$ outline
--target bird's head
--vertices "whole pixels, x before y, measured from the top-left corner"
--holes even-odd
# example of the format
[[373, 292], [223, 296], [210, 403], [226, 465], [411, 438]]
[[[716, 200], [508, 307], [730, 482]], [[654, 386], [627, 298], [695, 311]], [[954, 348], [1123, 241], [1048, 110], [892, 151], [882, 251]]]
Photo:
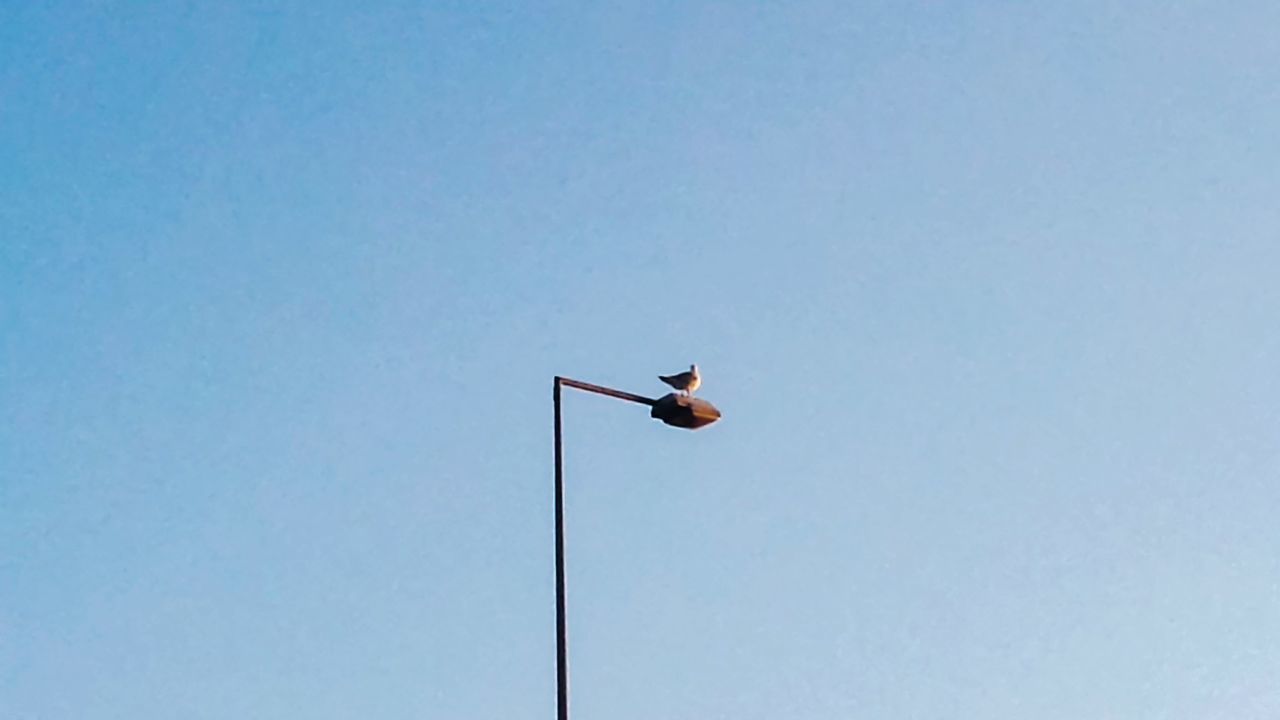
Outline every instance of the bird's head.
[[698, 369], [696, 364], [691, 364], [690, 369], [691, 373], [695, 375], [699, 374], [698, 373]]

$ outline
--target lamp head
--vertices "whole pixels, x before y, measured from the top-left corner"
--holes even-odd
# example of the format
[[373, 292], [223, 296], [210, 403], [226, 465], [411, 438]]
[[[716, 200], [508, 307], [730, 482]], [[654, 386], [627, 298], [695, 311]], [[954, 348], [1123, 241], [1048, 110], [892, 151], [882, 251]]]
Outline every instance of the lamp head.
[[697, 429], [716, 422], [721, 416], [719, 410], [706, 400], [677, 393], [670, 393], [657, 400], [651, 410], [651, 417], [660, 420], [669, 425], [687, 429]]

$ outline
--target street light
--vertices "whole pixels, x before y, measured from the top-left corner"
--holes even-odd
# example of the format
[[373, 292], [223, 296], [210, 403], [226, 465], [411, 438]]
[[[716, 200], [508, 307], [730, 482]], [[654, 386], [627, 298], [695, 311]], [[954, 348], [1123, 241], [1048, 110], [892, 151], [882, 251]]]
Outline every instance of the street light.
[[650, 416], [674, 427], [696, 429], [710, 424], [719, 419], [720, 413], [711, 403], [694, 397], [672, 393], [658, 399], [654, 399], [614, 389], [557, 376], [554, 379], [554, 393], [555, 529], [557, 707], [557, 720], [568, 720], [568, 664], [565, 565], [565, 528], [561, 408], [561, 387], [565, 386], [650, 406]]

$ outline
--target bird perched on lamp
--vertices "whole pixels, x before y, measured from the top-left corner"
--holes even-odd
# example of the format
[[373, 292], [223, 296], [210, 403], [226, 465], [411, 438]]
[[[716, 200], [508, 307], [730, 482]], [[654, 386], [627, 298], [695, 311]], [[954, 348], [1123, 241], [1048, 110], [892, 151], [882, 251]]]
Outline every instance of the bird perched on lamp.
[[689, 370], [684, 372], [668, 376], [658, 376], [660, 380], [685, 394], [690, 396], [700, 387], [701, 381], [700, 375], [696, 364], [692, 364]]

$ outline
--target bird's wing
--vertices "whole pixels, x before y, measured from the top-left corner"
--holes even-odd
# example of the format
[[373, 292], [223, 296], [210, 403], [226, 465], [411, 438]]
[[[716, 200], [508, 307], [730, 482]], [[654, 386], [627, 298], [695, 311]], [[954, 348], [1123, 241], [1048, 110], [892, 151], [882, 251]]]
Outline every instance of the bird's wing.
[[684, 389], [689, 383], [692, 377], [690, 372], [685, 372], [670, 376], [659, 376], [659, 379], [677, 389]]

